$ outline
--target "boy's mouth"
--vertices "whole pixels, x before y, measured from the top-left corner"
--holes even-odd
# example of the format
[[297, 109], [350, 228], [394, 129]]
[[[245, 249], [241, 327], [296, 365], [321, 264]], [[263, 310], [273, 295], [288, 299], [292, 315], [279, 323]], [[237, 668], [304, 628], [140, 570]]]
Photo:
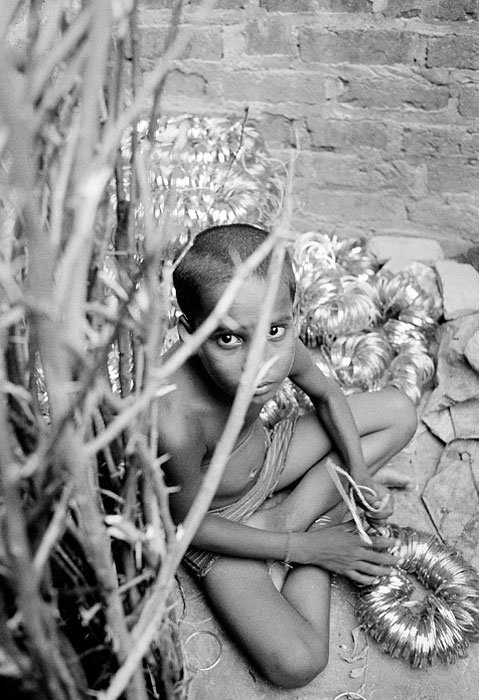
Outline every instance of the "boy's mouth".
[[266, 382], [268, 383], [263, 383], [261, 384], [255, 389], [254, 394], [256, 396], [261, 396], [269, 393], [273, 391], [276, 391], [276, 383], [274, 382]]

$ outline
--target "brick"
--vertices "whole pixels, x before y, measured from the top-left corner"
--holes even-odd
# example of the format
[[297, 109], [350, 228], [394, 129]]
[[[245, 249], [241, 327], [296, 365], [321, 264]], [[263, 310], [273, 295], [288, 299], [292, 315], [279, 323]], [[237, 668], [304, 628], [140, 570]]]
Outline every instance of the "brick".
[[286, 117], [281, 115], [267, 114], [263, 114], [260, 120], [256, 126], [262, 135], [265, 141], [269, 147], [284, 148], [297, 147], [297, 134], [301, 144], [301, 138], [304, 127], [303, 123]]
[[439, 278], [443, 296], [444, 310], [444, 316], [446, 320], [450, 320], [462, 317], [479, 311], [479, 274], [472, 265], [461, 263], [451, 260], [444, 260], [442, 261], [437, 261], [435, 265]]
[[478, 14], [478, 4], [477, 0], [388, 0], [380, 10], [383, 15], [387, 17], [411, 19], [417, 17], [427, 21], [435, 20], [456, 21], [466, 21], [477, 18]]
[[479, 115], [479, 86], [473, 85], [469, 85], [459, 90], [458, 106], [458, 110], [461, 116], [468, 118], [477, 118]]
[[[216, 0], [215, 9], [243, 9], [247, 7], [251, 4], [253, 0]], [[177, 0], [141, 0], [141, 6], [145, 9], [161, 10], [162, 9], [172, 9], [176, 1]], [[188, 7], [196, 7], [204, 0], [184, 0], [184, 8], [188, 10]]]
[[437, 7], [434, 11], [434, 17], [437, 19], [451, 21], [468, 21], [472, 19], [477, 19], [479, 15], [479, 5], [478, 0], [440, 0], [436, 2], [432, 4]]
[[425, 229], [438, 232], [442, 236], [452, 233], [456, 241], [462, 237], [477, 239], [477, 223], [479, 219], [479, 198], [465, 195], [450, 195], [446, 201], [439, 197], [428, 197], [407, 204], [408, 217], [411, 223], [419, 224]]
[[426, 64], [427, 68], [444, 67], [442, 66], [474, 70], [479, 68], [479, 38], [468, 35], [461, 36], [453, 35], [446, 35], [448, 36], [429, 38], [426, 55]]
[[300, 152], [295, 162], [295, 177], [302, 179], [306, 182], [313, 182], [315, 188], [328, 189], [352, 189], [362, 191], [375, 191], [384, 187], [386, 182], [385, 178], [374, 171], [374, 167], [369, 165], [362, 160], [352, 155], [339, 155], [331, 153], [314, 153]]
[[273, 103], [292, 102], [315, 105], [322, 102], [325, 98], [325, 82], [323, 77], [313, 73], [304, 73], [297, 71], [271, 71], [263, 73], [248, 71], [235, 71], [225, 75], [223, 81], [224, 99], [242, 102], [254, 102]]
[[469, 192], [473, 194], [479, 191], [479, 161], [469, 162], [465, 158], [456, 157], [454, 158], [440, 158], [428, 163], [427, 168], [427, 181], [430, 192], [448, 192], [465, 193]]
[[386, 149], [388, 138], [388, 127], [384, 124], [372, 121], [360, 120], [356, 121], [348, 120], [327, 120], [316, 117], [309, 117], [307, 121], [307, 128], [310, 133], [312, 148], [331, 150], [338, 150], [354, 148], [361, 148]]
[[381, 3], [378, 12], [386, 17], [403, 18], [409, 19], [415, 17], [420, 17], [423, 15], [425, 2], [424, 0], [399, 0], [387, 1]]
[[[341, 79], [344, 87], [343, 93], [337, 98], [339, 102], [365, 109], [375, 108], [382, 109], [394, 109], [406, 107], [424, 111], [438, 111], [447, 107], [450, 95], [449, 89], [444, 86], [432, 86], [418, 79], [403, 79], [392, 75], [390, 79], [376, 78], [356, 80]], [[393, 82], [394, 90], [390, 89]]]
[[269, 12], [289, 12], [293, 13], [304, 12], [314, 12], [320, 10], [324, 11], [356, 13], [364, 12], [371, 13], [371, 4], [370, 0], [260, 0], [260, 7], [265, 9]]
[[296, 41], [293, 35], [291, 27], [285, 24], [281, 18], [274, 17], [266, 21], [262, 19], [247, 23], [245, 30], [246, 38], [246, 53], [252, 55], [295, 55], [297, 51]]
[[304, 209], [326, 220], [332, 220], [349, 224], [353, 221], [358, 227], [361, 223], [392, 226], [406, 223], [405, 208], [404, 203], [398, 198], [382, 194], [354, 192], [344, 192], [328, 190], [322, 190], [314, 185], [309, 185], [304, 194]]
[[316, 187], [331, 189], [348, 189], [366, 192], [390, 191], [399, 192], [407, 192], [414, 187], [414, 176], [399, 164], [387, 162], [376, 157], [368, 157], [367, 152], [362, 158], [357, 155], [325, 152], [320, 153], [303, 151], [299, 153], [296, 161], [295, 176], [309, 182], [313, 182]]
[[179, 69], [175, 69], [168, 74], [165, 84], [165, 93], [177, 95], [186, 95], [189, 97], [198, 97], [206, 95], [208, 83], [205, 77], [197, 73], [189, 73]]
[[[221, 27], [198, 27], [195, 31], [190, 41], [181, 56], [182, 59], [193, 59], [217, 61], [223, 59], [223, 31]], [[166, 36], [168, 31], [166, 27], [148, 27], [142, 26], [140, 30], [141, 51], [142, 59], [146, 59], [157, 60], [162, 54]]]
[[405, 127], [402, 139], [402, 149], [408, 155], [421, 157], [426, 156], [454, 156], [475, 157], [479, 152], [479, 133], [472, 133], [463, 127], [456, 127], [452, 125], [443, 125], [437, 126], [430, 125], [426, 126], [417, 126]]
[[378, 30], [327, 32], [306, 27], [302, 27], [299, 32], [300, 54], [302, 60], [309, 63], [340, 63], [344, 62], [356, 64], [381, 65], [389, 65], [397, 63], [408, 63], [413, 46], [413, 36], [409, 33]]

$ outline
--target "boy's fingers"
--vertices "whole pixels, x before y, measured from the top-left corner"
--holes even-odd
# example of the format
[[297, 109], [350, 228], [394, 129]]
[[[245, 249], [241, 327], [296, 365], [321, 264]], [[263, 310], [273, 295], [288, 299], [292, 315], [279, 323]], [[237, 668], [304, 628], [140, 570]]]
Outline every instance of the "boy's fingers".
[[391, 574], [394, 567], [390, 565], [385, 565], [375, 564], [363, 562], [360, 570], [362, 574], [370, 575], [376, 578], [387, 575]]
[[396, 546], [398, 542], [393, 538], [379, 535], [377, 536], [371, 536], [372, 546], [377, 549], [390, 549]]
[[362, 557], [362, 561], [372, 563], [388, 566], [394, 566], [398, 561], [398, 557], [395, 555], [388, 552], [382, 551], [378, 551], [370, 548], [366, 549]]
[[357, 571], [348, 572], [348, 576], [354, 581], [362, 585], [371, 585], [375, 584], [380, 577], [384, 575], [384, 572], [379, 575], [375, 575]]

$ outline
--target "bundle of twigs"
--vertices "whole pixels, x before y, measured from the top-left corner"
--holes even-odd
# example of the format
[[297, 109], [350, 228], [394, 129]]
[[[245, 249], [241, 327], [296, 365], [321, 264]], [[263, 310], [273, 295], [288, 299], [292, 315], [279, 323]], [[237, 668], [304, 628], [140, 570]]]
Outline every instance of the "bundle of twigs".
[[[242, 264], [215, 312], [173, 358], [163, 364], [160, 353], [167, 333], [171, 263], [167, 253], [168, 207], [159, 222], [151, 215], [147, 171], [132, 145], [132, 174], [127, 192], [116, 160], [123, 132], [148, 108], [156, 120], [156, 104], [171, 59], [179, 55], [190, 37], [178, 29], [182, 0], [173, 3], [171, 27], [162, 59], [150, 74], [140, 75], [137, 47], [137, 8], [134, 0], [3, 1], [0, 16], [0, 162], [0, 485], [0, 684], [17, 698], [69, 700], [95, 696], [110, 699], [184, 698], [188, 686], [175, 622], [182, 609], [175, 587], [176, 569], [211, 500], [229, 452], [240, 431], [256, 367], [254, 356], [204, 485], [181, 529], [171, 521], [155, 428], [158, 397], [171, 390], [169, 377], [214, 329], [246, 275], [274, 246], [280, 226], [253, 260]], [[141, 201], [144, 213], [141, 232], [132, 213]], [[116, 209], [112, 209], [108, 192], [116, 173]], [[205, 0], [197, 12], [208, 12], [214, 1]]]

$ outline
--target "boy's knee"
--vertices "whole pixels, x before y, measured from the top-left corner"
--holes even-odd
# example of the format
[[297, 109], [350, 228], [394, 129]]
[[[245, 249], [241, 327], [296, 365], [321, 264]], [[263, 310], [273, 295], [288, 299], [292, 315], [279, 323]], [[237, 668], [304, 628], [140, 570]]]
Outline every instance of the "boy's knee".
[[418, 424], [417, 411], [415, 404], [407, 395], [400, 390], [396, 389], [395, 391], [391, 391], [390, 398], [390, 411], [394, 425], [396, 434], [403, 447], [409, 442], [415, 433]]
[[316, 678], [327, 666], [329, 654], [328, 645], [318, 640], [317, 644], [292, 643], [285, 648], [283, 654], [277, 656], [271, 668], [266, 670], [266, 674], [269, 680], [275, 685], [284, 688], [290, 689], [303, 687]]
[[406, 395], [401, 392], [400, 395], [400, 407], [401, 423], [407, 442], [412, 438], [416, 431], [418, 423], [417, 409], [413, 401]]

